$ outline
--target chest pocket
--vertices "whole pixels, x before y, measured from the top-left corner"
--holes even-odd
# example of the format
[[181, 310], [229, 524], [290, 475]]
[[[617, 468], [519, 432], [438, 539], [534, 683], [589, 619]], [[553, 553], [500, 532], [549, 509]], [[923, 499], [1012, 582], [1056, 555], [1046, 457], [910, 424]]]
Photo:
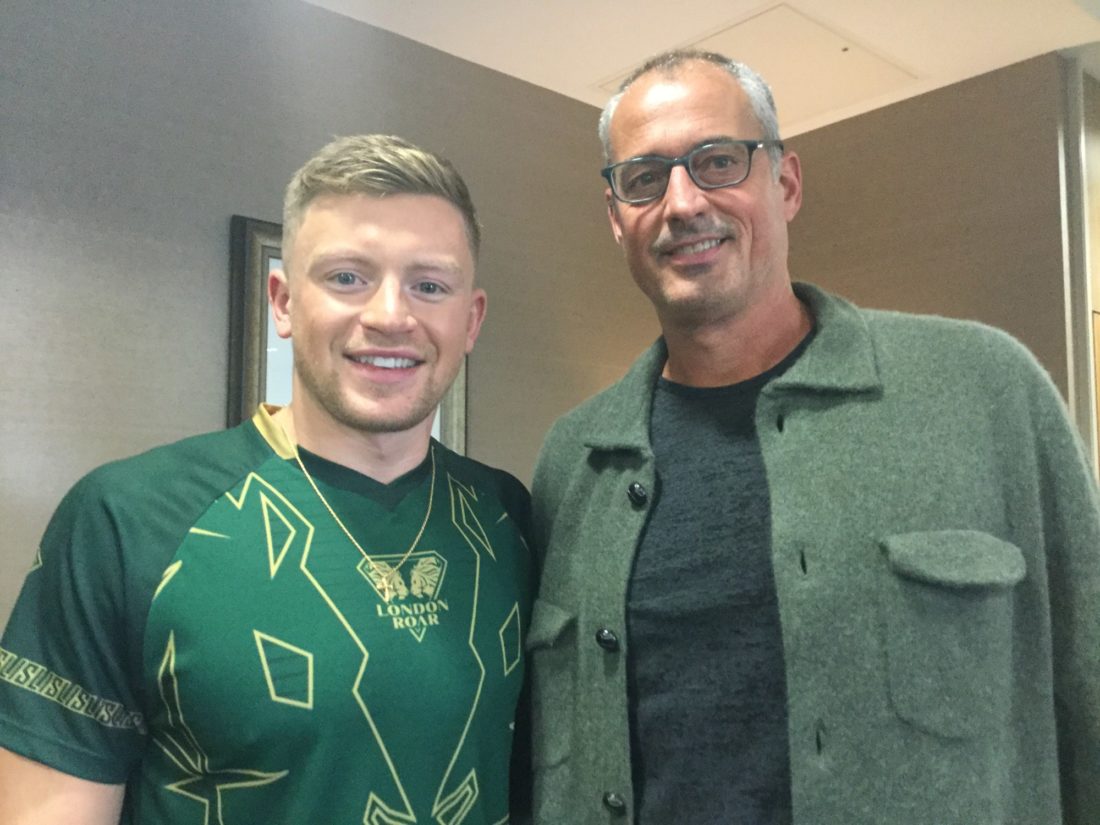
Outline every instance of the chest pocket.
[[1004, 723], [1010, 709], [1013, 669], [1012, 657], [1014, 588], [1026, 575], [1025, 557], [1018, 547], [986, 533], [962, 530], [943, 530], [894, 535], [881, 542], [890, 571], [882, 604], [885, 615], [888, 686], [891, 703], [898, 716], [924, 731], [947, 738], [969, 738], [988, 733]]

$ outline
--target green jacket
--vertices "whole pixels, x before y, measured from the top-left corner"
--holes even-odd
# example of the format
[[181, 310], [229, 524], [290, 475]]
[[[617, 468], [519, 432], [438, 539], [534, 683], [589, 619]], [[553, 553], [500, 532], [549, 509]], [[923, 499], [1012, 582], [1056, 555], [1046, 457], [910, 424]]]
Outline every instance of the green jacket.
[[[763, 390], [755, 417], [771, 494], [774, 567], [786, 660], [794, 825], [1097, 825], [1100, 821], [1100, 513], [1095, 482], [1050, 379], [1023, 347], [1004, 333], [969, 322], [860, 309], [807, 285], [795, 287], [816, 318], [817, 334], [797, 363]], [[560, 419], [546, 438], [534, 478], [536, 536], [544, 553], [541, 589], [528, 639], [533, 673], [535, 825], [622, 823], [633, 820], [626, 668], [625, 603], [634, 553], [659, 490], [648, 434], [652, 391], [666, 356], [659, 340], [619, 382]], [[621, 646], [598, 644], [600, 629], [613, 631]], [[690, 597], [690, 581], [669, 584]]]

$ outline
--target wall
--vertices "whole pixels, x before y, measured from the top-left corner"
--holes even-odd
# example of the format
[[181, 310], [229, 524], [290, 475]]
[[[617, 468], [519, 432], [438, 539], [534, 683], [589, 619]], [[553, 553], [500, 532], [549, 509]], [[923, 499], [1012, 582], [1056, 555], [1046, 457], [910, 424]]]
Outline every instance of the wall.
[[[1091, 353], [1094, 371], [1094, 387], [1100, 387], [1100, 344], [1096, 332], [1100, 327], [1100, 81], [1087, 74], [1083, 76], [1084, 147], [1086, 174], [1086, 209], [1089, 256], [1091, 339]], [[1097, 442], [1100, 446], [1100, 430], [1097, 431]]]
[[469, 366], [468, 451], [528, 479], [540, 439], [555, 416], [617, 376], [656, 333], [649, 309], [628, 280], [604, 219], [595, 109], [295, 0], [8, 0], [0, 6], [0, 271], [0, 350], [4, 355], [0, 396], [0, 624], [4, 623], [49, 515], [66, 489], [92, 466], [183, 436], [224, 426], [226, 396], [229, 216], [236, 213], [278, 221], [283, 187], [296, 167], [334, 135], [370, 131], [394, 132], [452, 157], [470, 184], [486, 230], [480, 279], [490, 294], [488, 321]]
[[1067, 334], [1060, 164], [1065, 84], [1062, 59], [1052, 53], [792, 138], [787, 144], [802, 156], [806, 202], [792, 229], [791, 270], [794, 278], [815, 281], [864, 305], [977, 319], [1007, 330], [1019, 338], [1039, 357], [1064, 395], [1068, 394], [1070, 369]]

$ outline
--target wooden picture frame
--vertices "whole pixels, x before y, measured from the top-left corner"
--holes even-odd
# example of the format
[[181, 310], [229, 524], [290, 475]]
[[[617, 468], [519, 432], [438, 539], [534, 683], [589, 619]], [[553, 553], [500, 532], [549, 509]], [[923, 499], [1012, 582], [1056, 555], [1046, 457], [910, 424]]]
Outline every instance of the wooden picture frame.
[[1096, 420], [1097, 430], [1096, 434], [1098, 449], [1100, 449], [1100, 311], [1092, 311], [1092, 335], [1094, 370], [1094, 389], [1096, 396]]
[[[267, 279], [273, 265], [281, 265], [282, 228], [280, 224], [234, 214], [230, 224], [229, 370], [228, 377], [227, 426], [233, 426], [251, 418], [260, 402], [268, 400], [266, 394], [269, 385], [268, 332], [270, 312], [267, 299]], [[447, 447], [463, 455], [466, 449], [466, 363], [464, 359], [455, 380], [440, 404], [433, 434]]]

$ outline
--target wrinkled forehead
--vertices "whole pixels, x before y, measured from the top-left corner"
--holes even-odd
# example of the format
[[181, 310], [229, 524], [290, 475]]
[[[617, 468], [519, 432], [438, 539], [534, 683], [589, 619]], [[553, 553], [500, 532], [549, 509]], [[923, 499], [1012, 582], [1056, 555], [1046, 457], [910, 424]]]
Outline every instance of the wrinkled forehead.
[[736, 79], [719, 67], [706, 63], [690, 63], [670, 69], [659, 69], [642, 76], [624, 93], [611, 118], [609, 136], [612, 160], [617, 161], [644, 154], [679, 154], [706, 140], [718, 138], [745, 138], [760, 137], [760, 127], [747, 98]]

